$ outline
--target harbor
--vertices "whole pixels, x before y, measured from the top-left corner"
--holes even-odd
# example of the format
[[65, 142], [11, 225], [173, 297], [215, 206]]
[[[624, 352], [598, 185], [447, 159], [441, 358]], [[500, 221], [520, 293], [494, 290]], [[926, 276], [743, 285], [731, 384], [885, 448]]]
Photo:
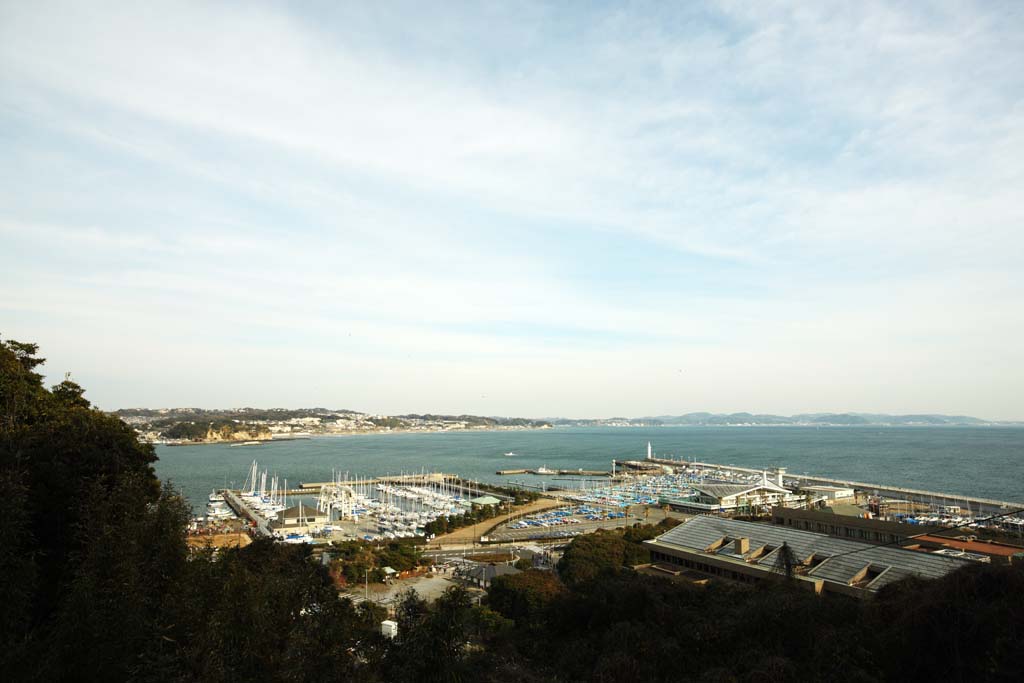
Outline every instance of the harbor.
[[1020, 532], [1024, 529], [1024, 503], [894, 486], [889, 486], [822, 476], [789, 473], [786, 468], [758, 469], [693, 459], [656, 457], [649, 442], [644, 459], [614, 459], [604, 481], [584, 478], [566, 480], [558, 485], [511, 480], [509, 485], [537, 490], [570, 502], [624, 508], [639, 505], [663, 507], [700, 514], [768, 514], [773, 506], [800, 508], [832, 507], [836, 503], [847, 505], [845, 511], [849, 514], [912, 524], [928, 524]]
[[[853, 490], [862, 497], [874, 497], [902, 501], [913, 507], [923, 507], [940, 511], [958, 508], [971, 517], [984, 517], [1003, 514], [1011, 510], [1024, 508], [1024, 503], [917, 489], [913, 488], [855, 481], [807, 474], [795, 474], [778, 467], [769, 472], [784, 485], [794, 490], [812, 490], [816, 487], [833, 487]], [[693, 460], [656, 458], [651, 457], [641, 462], [676, 471], [682, 471], [695, 480], [736, 481], [753, 481], [763, 476], [766, 470]]]
[[290, 488], [287, 482], [265, 469], [261, 471], [257, 461], [253, 461], [241, 489], [224, 489], [210, 493], [207, 505], [207, 519], [218, 520], [236, 517], [247, 521], [254, 535], [269, 537], [287, 543], [313, 543], [355, 539], [371, 541], [427, 537], [426, 525], [438, 519], [464, 516], [474, 506], [497, 506], [507, 504], [513, 498], [500, 492], [486, 490], [475, 482], [467, 482], [453, 475], [437, 472], [392, 475], [370, 478], [335, 472], [331, 481], [301, 484], [298, 488]]
[[770, 515], [773, 507], [842, 510], [844, 514], [910, 524], [967, 527], [978, 530], [1024, 532], [1023, 515], [1007, 513], [1024, 507], [1012, 502], [788, 472], [785, 468], [759, 469], [694, 459], [656, 457], [649, 442], [645, 458], [611, 460], [611, 470], [536, 467], [498, 470], [498, 476], [540, 475], [539, 481], [506, 479], [509, 489], [533, 490], [550, 503], [547, 511], [529, 516], [512, 513], [512, 496], [489, 485], [467, 481], [456, 474], [425, 471], [369, 477], [334, 471], [329, 481], [306, 482], [294, 485], [252, 462], [241, 488], [214, 491], [207, 502], [207, 520], [243, 519], [253, 535], [268, 537], [287, 543], [326, 543], [343, 540], [379, 541], [406, 538], [430, 542], [427, 526], [436, 520], [460, 518], [476, 506], [492, 506], [508, 515], [480, 532], [480, 542], [566, 539], [601, 528], [615, 528], [650, 518], [650, 511], [753, 517]]

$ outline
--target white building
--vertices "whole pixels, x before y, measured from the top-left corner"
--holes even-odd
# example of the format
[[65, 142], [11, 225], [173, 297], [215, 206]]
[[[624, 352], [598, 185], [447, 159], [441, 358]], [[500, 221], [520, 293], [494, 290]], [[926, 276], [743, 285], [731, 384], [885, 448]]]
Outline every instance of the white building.
[[693, 484], [694, 494], [687, 497], [670, 499], [665, 501], [674, 508], [695, 512], [719, 514], [743, 513], [767, 510], [776, 505], [791, 506], [803, 506], [806, 499], [769, 480], [765, 474], [761, 482], [736, 484], [728, 483]]
[[801, 487], [801, 490], [812, 495], [816, 499], [823, 499], [831, 501], [840, 500], [847, 500], [855, 497], [855, 491], [851, 488], [823, 485], [806, 485]]

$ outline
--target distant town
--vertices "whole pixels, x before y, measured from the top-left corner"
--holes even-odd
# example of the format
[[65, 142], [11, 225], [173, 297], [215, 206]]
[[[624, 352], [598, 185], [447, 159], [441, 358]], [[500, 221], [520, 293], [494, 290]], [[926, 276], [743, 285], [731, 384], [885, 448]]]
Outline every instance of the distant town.
[[261, 441], [273, 439], [300, 438], [318, 435], [342, 435], [399, 432], [437, 432], [471, 430], [514, 430], [551, 428], [551, 423], [543, 420], [465, 415], [410, 414], [394, 416], [369, 414], [350, 410], [333, 410], [320, 408], [298, 409], [262, 409], [252, 408], [230, 409], [167, 408], [163, 409], [122, 409], [113, 413], [133, 427], [141, 439], [153, 443], [177, 444]]

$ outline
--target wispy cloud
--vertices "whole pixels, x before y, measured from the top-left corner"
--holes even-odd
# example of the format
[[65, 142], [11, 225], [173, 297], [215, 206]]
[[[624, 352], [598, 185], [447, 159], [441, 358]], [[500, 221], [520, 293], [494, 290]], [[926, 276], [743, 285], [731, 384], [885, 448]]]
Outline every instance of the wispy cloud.
[[1024, 19], [1015, 3], [894, 4], [655, 3], [586, 10], [555, 4], [432, 7], [177, 3], [124, 4], [6, 3], [0, 12], [0, 333], [42, 341], [53, 367], [87, 373], [92, 397], [103, 405], [192, 403], [335, 404], [389, 411], [442, 410], [530, 414], [664, 413], [697, 408], [929, 410], [1021, 418], [1014, 403], [1024, 352], [1006, 341], [1024, 333], [1023, 263], [1024, 47], [1018, 39]]

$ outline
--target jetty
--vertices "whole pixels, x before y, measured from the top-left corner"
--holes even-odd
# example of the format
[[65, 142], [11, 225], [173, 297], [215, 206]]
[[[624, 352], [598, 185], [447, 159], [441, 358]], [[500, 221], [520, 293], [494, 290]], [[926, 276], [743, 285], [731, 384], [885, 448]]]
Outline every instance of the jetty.
[[227, 505], [232, 509], [239, 518], [248, 520], [254, 523], [254, 528], [259, 535], [268, 537], [272, 535], [268, 520], [247, 504], [240, 495], [239, 491], [226, 489], [221, 492]]
[[530, 469], [508, 469], [504, 470], [498, 470], [495, 474], [503, 476], [529, 474], [533, 475], [548, 476], [573, 476], [596, 477], [610, 477], [615, 476], [611, 472], [603, 470], [565, 469], [552, 470]]

